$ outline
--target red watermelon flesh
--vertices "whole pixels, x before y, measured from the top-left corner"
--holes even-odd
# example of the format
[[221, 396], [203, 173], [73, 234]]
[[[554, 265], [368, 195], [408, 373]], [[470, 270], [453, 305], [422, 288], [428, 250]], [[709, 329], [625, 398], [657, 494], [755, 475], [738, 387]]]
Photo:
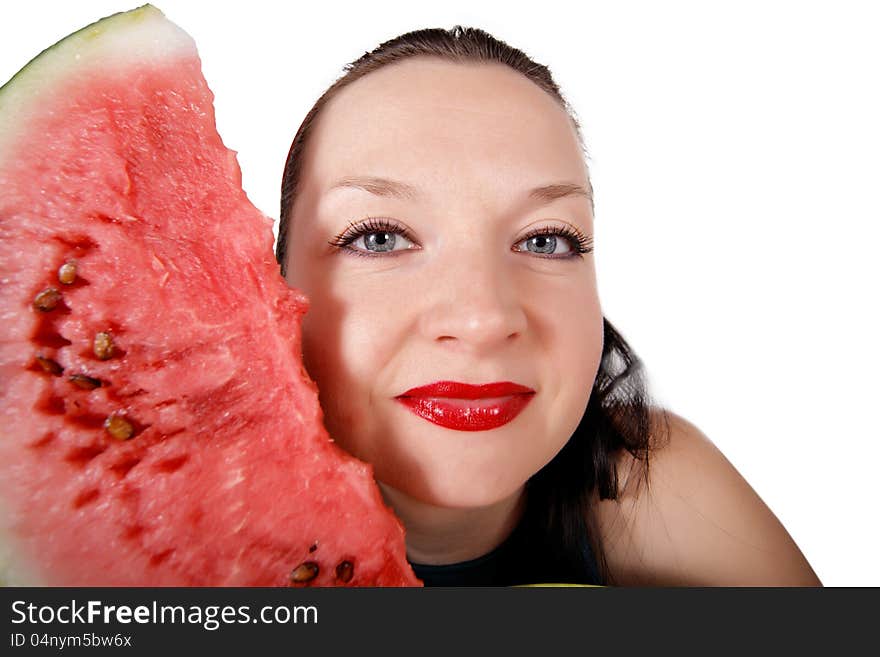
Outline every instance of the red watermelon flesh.
[[403, 527], [382, 500], [369, 468], [334, 445], [323, 427], [316, 387], [301, 366], [300, 322], [308, 299], [285, 285], [272, 254], [271, 221], [254, 208], [243, 191], [235, 154], [224, 146], [215, 128], [212, 101], [193, 41], [151, 6], [103, 19], [45, 51], [0, 90], [0, 422], [0, 580], [7, 584], [133, 586], [419, 585], [406, 560]]

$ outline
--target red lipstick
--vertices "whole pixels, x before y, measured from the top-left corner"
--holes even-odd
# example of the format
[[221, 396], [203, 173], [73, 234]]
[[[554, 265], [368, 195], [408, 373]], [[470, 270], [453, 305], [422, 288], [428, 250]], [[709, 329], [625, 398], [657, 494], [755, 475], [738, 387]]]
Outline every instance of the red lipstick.
[[535, 391], [527, 387], [509, 382], [498, 382], [479, 385], [474, 385], [450, 381], [442, 381], [411, 389], [395, 398], [421, 418], [446, 428], [462, 431], [482, 431], [497, 428], [513, 420], [534, 396]]

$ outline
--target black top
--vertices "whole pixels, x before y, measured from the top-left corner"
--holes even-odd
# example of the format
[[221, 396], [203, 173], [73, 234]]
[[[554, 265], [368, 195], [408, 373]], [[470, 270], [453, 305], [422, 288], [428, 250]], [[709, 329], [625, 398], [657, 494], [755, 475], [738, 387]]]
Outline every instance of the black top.
[[447, 565], [424, 565], [410, 562], [416, 576], [423, 581], [425, 586], [464, 587], [468, 586], [501, 587], [528, 584], [570, 583], [575, 584], [601, 584], [594, 556], [585, 540], [584, 553], [578, 563], [566, 563], [541, 535], [534, 531], [530, 523], [522, 521], [507, 539], [489, 553], [471, 560]]

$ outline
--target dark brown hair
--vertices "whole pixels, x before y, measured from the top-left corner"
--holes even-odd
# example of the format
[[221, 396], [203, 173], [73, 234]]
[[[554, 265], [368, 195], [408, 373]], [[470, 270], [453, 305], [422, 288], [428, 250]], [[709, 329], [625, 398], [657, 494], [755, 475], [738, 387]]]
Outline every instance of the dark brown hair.
[[[571, 572], [583, 573], [582, 578], [612, 584], [615, 578], [609, 571], [589, 499], [595, 492], [599, 499], [617, 499], [620, 493], [617, 469], [618, 457], [623, 449], [644, 463], [641, 480], [647, 482], [648, 453], [658, 424], [653, 423], [645, 379], [640, 361], [618, 331], [604, 318], [604, 336], [602, 358], [587, 408], [574, 434], [555, 458], [527, 482], [527, 502], [524, 521], [532, 524], [546, 539], [542, 547]], [[522, 74], [557, 101], [570, 117], [582, 151], [586, 154], [581, 130], [574, 112], [565, 99], [547, 67], [535, 62], [524, 53], [480, 29], [456, 26], [451, 29], [426, 29], [410, 32], [387, 41], [345, 66], [343, 75], [326, 90], [305, 117], [292, 142], [282, 178], [280, 218], [276, 257], [285, 274], [289, 226], [300, 179], [304, 152], [314, 123], [324, 106], [342, 89], [372, 72], [391, 64], [415, 57], [433, 57], [461, 64], [495, 63], [505, 65]], [[590, 550], [595, 554], [600, 572], [592, 574], [587, 571]]]

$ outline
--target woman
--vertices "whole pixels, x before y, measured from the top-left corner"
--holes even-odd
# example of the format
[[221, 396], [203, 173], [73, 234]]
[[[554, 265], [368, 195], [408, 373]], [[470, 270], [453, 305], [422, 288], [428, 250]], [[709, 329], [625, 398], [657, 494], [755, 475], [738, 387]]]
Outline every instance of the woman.
[[390, 40], [347, 66], [345, 74], [315, 104], [295, 137], [284, 173], [278, 258], [289, 284], [306, 292], [312, 302], [303, 324], [304, 361], [319, 388], [328, 431], [343, 448], [371, 464], [383, 495], [406, 527], [408, 559], [428, 585], [503, 585], [558, 582], [624, 585], [821, 585], [808, 563], [779, 521], [710, 441], [686, 421], [649, 405], [637, 357], [601, 313], [594, 270], [592, 193], [579, 126], [547, 69], [483, 31], [457, 27], [452, 30], [421, 30]]

